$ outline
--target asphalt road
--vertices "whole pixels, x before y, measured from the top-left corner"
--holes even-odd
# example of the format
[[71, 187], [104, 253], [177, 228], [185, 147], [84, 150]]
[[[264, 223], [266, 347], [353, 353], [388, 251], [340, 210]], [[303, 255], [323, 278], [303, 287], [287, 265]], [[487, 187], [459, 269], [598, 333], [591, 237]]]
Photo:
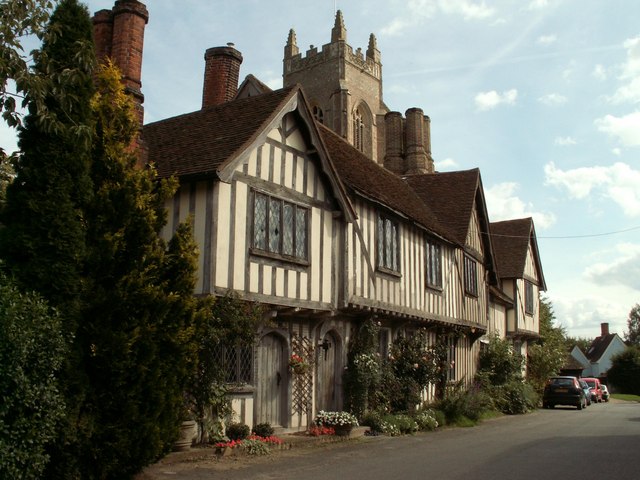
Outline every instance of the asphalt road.
[[493, 480], [507, 479], [528, 480], [640, 479], [640, 403], [601, 403], [581, 411], [571, 408], [556, 407], [552, 410], [540, 410], [528, 415], [505, 417], [488, 421], [474, 428], [458, 428], [396, 438], [374, 437], [297, 452], [292, 451], [270, 457], [223, 465], [193, 465], [158, 473], [154, 478], [193, 480], [214, 479], [299, 479], [306, 480], [329, 479], [376, 479]]

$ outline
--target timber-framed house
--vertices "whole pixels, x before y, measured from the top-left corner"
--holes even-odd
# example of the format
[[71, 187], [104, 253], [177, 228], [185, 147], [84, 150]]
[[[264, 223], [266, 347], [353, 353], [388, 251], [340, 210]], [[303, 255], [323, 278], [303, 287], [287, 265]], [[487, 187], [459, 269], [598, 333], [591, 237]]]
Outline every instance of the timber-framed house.
[[[178, 177], [179, 190], [167, 206], [169, 221], [163, 233], [167, 236], [190, 215], [199, 249], [197, 295], [224, 295], [232, 291], [243, 300], [260, 303], [272, 322], [258, 333], [256, 345], [228, 352], [232, 404], [238, 420], [249, 425], [267, 422], [284, 430], [304, 430], [318, 410], [343, 409], [342, 378], [352, 334], [363, 320], [374, 319], [380, 324], [380, 352], [384, 355], [393, 339], [422, 327], [427, 330], [430, 343], [447, 342], [450, 382], [472, 380], [482, 343], [492, 331], [520, 342], [534, 339], [538, 329], [538, 291], [545, 288], [532, 220], [490, 225], [479, 169], [446, 173], [436, 173], [431, 153], [430, 120], [419, 108], [408, 109], [404, 115], [389, 110], [382, 100], [382, 68], [374, 35], [365, 54], [348, 46], [342, 15], [338, 11], [329, 44], [300, 55], [293, 30], [289, 34], [284, 54], [284, 88], [273, 91], [250, 74], [238, 88], [241, 54], [231, 44], [206, 50], [202, 109], [143, 126], [142, 134], [147, 160], [156, 166], [159, 177]], [[108, 22], [127, 21], [136, 26], [130, 48], [140, 52], [147, 10], [136, 0], [120, 0], [112, 12], [99, 11], [94, 20], [98, 50], [124, 64], [108, 47], [117, 31]], [[288, 363], [293, 353], [302, 355], [313, 368], [294, 375]], [[140, 65], [123, 69], [130, 88], [139, 93]], [[501, 229], [511, 226], [526, 237], [515, 247]], [[515, 252], [523, 267], [510, 269], [510, 255]], [[424, 392], [425, 400], [433, 397], [434, 387]], [[141, 113], [141, 95], [134, 95]]]

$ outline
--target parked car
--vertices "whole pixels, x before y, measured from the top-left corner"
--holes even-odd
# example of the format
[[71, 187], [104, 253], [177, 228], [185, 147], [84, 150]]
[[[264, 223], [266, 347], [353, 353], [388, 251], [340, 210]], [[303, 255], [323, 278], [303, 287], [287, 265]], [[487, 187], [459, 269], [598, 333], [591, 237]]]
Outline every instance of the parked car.
[[610, 394], [606, 385], [602, 384], [601, 386], [602, 392], [602, 399], [606, 402], [608, 402], [610, 397]]
[[587, 397], [577, 378], [572, 376], [555, 376], [548, 379], [543, 392], [543, 408], [554, 408], [555, 405], [568, 405], [575, 406], [579, 411], [586, 407]]
[[582, 388], [585, 393], [585, 396], [587, 400], [587, 405], [591, 405], [591, 394], [589, 385], [582, 379], [579, 379], [579, 382]]
[[589, 385], [591, 393], [591, 400], [595, 403], [599, 403], [603, 401], [602, 396], [602, 391], [601, 384], [598, 378], [586, 377], [582, 379]]

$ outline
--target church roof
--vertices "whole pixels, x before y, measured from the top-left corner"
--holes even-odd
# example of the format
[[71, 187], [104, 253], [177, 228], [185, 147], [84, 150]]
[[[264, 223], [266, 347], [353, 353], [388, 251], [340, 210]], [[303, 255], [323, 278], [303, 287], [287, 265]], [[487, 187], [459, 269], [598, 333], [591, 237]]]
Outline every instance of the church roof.
[[332, 159], [335, 167], [343, 183], [354, 191], [395, 211], [402, 214], [443, 238], [452, 241], [454, 237], [451, 231], [442, 224], [428, 205], [398, 176], [374, 162], [328, 128], [318, 123], [323, 140]]
[[148, 124], [143, 127], [143, 138], [148, 149], [148, 159], [156, 165], [158, 177], [165, 178], [175, 175], [181, 177], [215, 175], [233, 156], [247, 147], [297, 91], [300, 87], [294, 86], [205, 108], [201, 110]]

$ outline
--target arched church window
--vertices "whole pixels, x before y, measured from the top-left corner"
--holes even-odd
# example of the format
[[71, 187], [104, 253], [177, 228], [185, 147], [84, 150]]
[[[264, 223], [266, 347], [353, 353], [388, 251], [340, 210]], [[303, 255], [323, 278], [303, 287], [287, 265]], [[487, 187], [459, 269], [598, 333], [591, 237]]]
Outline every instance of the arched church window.
[[316, 106], [313, 106], [312, 113], [316, 121], [317, 121], [322, 124], [324, 124], [324, 115], [323, 111], [320, 107]]
[[353, 116], [353, 130], [354, 140], [353, 144], [356, 148], [362, 152], [364, 152], [364, 139], [365, 127], [364, 122], [363, 115], [359, 107], [354, 111]]

